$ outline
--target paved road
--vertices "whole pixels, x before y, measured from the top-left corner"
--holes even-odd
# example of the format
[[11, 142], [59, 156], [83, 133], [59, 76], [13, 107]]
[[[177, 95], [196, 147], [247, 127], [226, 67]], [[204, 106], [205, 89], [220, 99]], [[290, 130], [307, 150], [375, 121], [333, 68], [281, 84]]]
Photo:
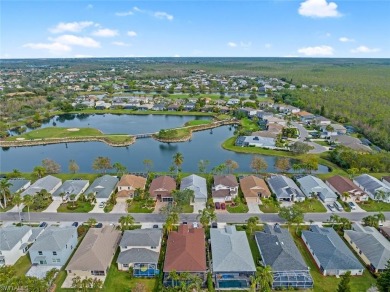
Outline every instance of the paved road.
[[299, 137], [298, 141], [306, 143], [311, 146], [315, 148], [311, 150], [310, 149], [309, 153], [316, 154], [322, 153], [328, 150], [327, 149], [327, 148], [323, 146], [313, 142], [309, 142], [305, 141], [309, 134], [307, 130], [300, 124], [295, 122], [292, 122], [292, 125], [296, 127], [298, 129], [299, 133]]
[[[32, 222], [39, 222], [43, 221], [56, 222], [71, 222], [75, 221], [82, 222], [86, 221], [91, 217], [100, 222], [118, 222], [118, 219], [124, 214], [102, 213], [93, 214], [89, 213], [30, 213]], [[250, 216], [259, 216], [261, 222], [285, 222], [276, 214], [252, 214], [248, 213], [244, 214], [231, 214], [228, 213], [224, 214], [217, 214], [217, 222], [236, 223], [244, 223]], [[145, 214], [133, 213], [132, 215], [136, 222], [153, 222], [160, 223], [165, 221], [166, 216], [162, 214], [154, 214], [156, 213]], [[345, 212], [338, 212], [337, 215], [348, 218], [352, 221], [359, 221], [364, 217], [374, 214], [376, 212], [355, 212], [351, 213]], [[331, 213], [307, 213], [305, 216], [305, 221], [308, 222], [312, 221], [317, 222], [326, 222], [330, 217]], [[9, 212], [5, 213], [0, 213], [0, 221], [19, 221], [19, 216], [17, 212]], [[192, 222], [197, 221], [197, 214], [181, 214], [180, 219], [182, 221]], [[390, 212], [383, 212], [386, 218], [390, 219]], [[22, 213], [22, 217], [26, 221], [28, 217], [27, 213]]]

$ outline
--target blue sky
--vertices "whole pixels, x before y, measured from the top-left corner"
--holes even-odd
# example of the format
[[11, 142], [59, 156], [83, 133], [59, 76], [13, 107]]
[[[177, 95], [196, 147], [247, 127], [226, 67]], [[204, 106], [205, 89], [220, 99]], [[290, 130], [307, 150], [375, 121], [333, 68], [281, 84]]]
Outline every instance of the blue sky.
[[1, 12], [0, 58], [96, 57], [175, 57], [205, 57], [209, 56], [236, 57], [354, 57], [364, 58], [390, 57], [390, 1], [312, 0], [202, 1], [26, 1], [3, 0], [1, 4]]

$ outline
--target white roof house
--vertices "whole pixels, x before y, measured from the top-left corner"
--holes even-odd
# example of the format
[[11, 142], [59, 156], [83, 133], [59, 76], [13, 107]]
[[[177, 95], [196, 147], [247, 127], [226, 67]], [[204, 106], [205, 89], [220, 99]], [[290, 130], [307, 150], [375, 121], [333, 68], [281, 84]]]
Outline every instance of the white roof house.
[[280, 175], [274, 175], [267, 179], [267, 181], [269, 186], [272, 191], [276, 196], [279, 201], [303, 201], [305, 198], [305, 196], [293, 180], [286, 176]]
[[58, 178], [50, 175], [44, 177], [39, 179], [24, 191], [21, 194], [22, 198], [26, 195], [31, 195], [33, 196], [43, 190], [45, 190], [49, 193], [52, 194], [60, 187], [62, 183], [61, 179]]
[[207, 188], [206, 179], [197, 175], [192, 174], [192, 175], [186, 177], [182, 179], [180, 186], [180, 190], [182, 190], [189, 189], [194, 191], [194, 202], [199, 202], [206, 203], [207, 199]]
[[[389, 187], [382, 182], [376, 178], [367, 174], [363, 174], [353, 179], [353, 182], [361, 188], [368, 194], [371, 199], [376, 200], [380, 200], [386, 202], [390, 202], [390, 187]], [[379, 193], [383, 193], [384, 197], [382, 198], [378, 197]]]
[[272, 149], [276, 148], [275, 142], [274, 138], [263, 137], [259, 136], [239, 136], [236, 141], [236, 146], [248, 147], [249, 146], [268, 148]]
[[337, 195], [320, 179], [316, 177], [311, 175], [307, 175], [307, 176], [297, 179], [304, 194], [309, 198], [316, 195], [324, 202], [329, 203], [327, 202], [331, 203], [337, 200]]

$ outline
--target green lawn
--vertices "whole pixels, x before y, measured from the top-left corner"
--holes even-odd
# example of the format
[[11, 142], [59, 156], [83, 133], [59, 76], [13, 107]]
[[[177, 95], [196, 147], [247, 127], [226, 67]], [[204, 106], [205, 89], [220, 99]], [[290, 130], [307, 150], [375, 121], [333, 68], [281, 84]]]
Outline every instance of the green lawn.
[[178, 129], [172, 129], [160, 130], [160, 132], [155, 136], [160, 139], [181, 139], [189, 137], [191, 134], [191, 130], [187, 128], [180, 128]]
[[94, 206], [89, 202], [76, 202], [77, 206], [75, 209], [71, 208], [72, 209], [68, 209], [68, 205], [72, 206], [72, 203], [67, 203], [61, 204], [59, 208], [58, 207], [57, 212], [64, 213], [86, 213], [90, 212], [93, 208]]
[[185, 205], [183, 208], [182, 213], [193, 213], [194, 207], [194, 206], [187, 204], [189, 205]]
[[244, 118], [242, 119], [241, 120], [241, 124], [244, 130], [252, 132], [260, 130], [260, 129], [259, 125], [255, 122], [251, 120], [248, 118]]
[[14, 268], [16, 272], [16, 275], [19, 276], [25, 275], [25, 274], [29, 269], [31, 266], [31, 262], [28, 254], [24, 256], [20, 257], [18, 261], [14, 264]]
[[[311, 291], [319, 292], [323, 292], [336, 291], [339, 283], [341, 279], [331, 276], [323, 276], [319, 271], [310, 253], [307, 249], [301, 238], [296, 235], [295, 231], [295, 227], [290, 227], [290, 232], [294, 239], [294, 241], [302, 255], [306, 263], [310, 268], [310, 272], [313, 278], [314, 282], [314, 289]], [[351, 291], [365, 291], [372, 286], [375, 282], [375, 280], [369, 272], [365, 270], [363, 276], [351, 276]], [[302, 229], [308, 228], [308, 226], [301, 226]]]
[[[13, 208], [15, 206], [11, 203], [9, 202], [8, 201], [7, 206], [6, 208], [0, 208], [0, 213], [2, 212], [6, 212]], [[2, 202], [3, 204], [3, 201]]]
[[146, 201], [135, 201], [133, 200], [128, 206], [128, 212], [131, 213], [151, 213], [154, 209], [154, 203], [149, 205], [148, 204]]
[[104, 212], [107, 213], [111, 212], [114, 206], [115, 205], [109, 202], [108, 201], [104, 208]]
[[[138, 115], [151, 115], [149, 114], [158, 115], [179, 115], [184, 116], [182, 115], [191, 116], [211, 116], [215, 115], [212, 113], [198, 112], [194, 112], [180, 111], [182, 112], [174, 111], [154, 111], [150, 110], [142, 111], [135, 110], [121, 109], [110, 109], [104, 110], [88, 109], [84, 109], [86, 110], [78, 111], [73, 111], [69, 113], [78, 114], [83, 114], [81, 113], [88, 114], [117, 114]], [[55, 115], [65, 114], [65, 112], [58, 111], [54, 113], [56, 114]]]
[[299, 206], [305, 214], [306, 213], [322, 213], [326, 212], [326, 208], [324, 206], [319, 200], [315, 198], [310, 198], [312, 199], [307, 199], [302, 202], [296, 202], [295, 205]]
[[261, 198], [262, 203], [263, 204], [259, 205], [260, 210], [264, 213], [278, 213], [280, 209], [279, 205], [271, 198], [267, 199], [268, 198], [263, 198], [262, 200]]
[[328, 142], [326, 141], [312, 141], [315, 143], [323, 146], [328, 147], [330, 146]]
[[193, 121], [189, 121], [185, 123], [185, 126], [193, 126], [206, 125], [211, 123], [213, 121], [209, 120], [191, 120]]
[[359, 206], [366, 211], [370, 212], [381, 211], [390, 211], [390, 203], [380, 202], [381, 201], [376, 201], [369, 199], [368, 201], [360, 203], [358, 203]]
[[223, 120], [230, 119], [233, 117], [231, 115], [225, 114], [220, 114], [215, 117], [219, 120]]
[[[44, 207], [41, 207], [37, 208], [34, 204], [30, 206], [29, 211], [32, 212], [41, 212], [45, 210], [52, 202], [53, 201], [50, 197], [50, 199], [45, 201], [45, 205], [42, 206]], [[28, 212], [28, 209], [26, 205], [22, 210], [22, 212]]]
[[345, 212], [351, 212], [351, 208], [348, 204], [348, 203], [340, 199], [337, 199], [337, 200], [342, 206]]
[[241, 202], [240, 203], [233, 205], [235, 206], [229, 205], [227, 205], [226, 208], [229, 213], [247, 213], [248, 211], [248, 206]]

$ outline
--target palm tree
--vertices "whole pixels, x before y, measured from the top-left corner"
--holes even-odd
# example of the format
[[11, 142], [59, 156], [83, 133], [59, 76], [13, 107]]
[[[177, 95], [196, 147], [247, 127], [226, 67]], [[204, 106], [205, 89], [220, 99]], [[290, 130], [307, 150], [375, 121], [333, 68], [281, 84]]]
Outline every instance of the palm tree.
[[23, 198], [23, 202], [25, 206], [27, 206], [29, 221], [30, 223], [30, 206], [33, 205], [34, 201], [33, 197], [30, 195], [25, 195]]
[[330, 220], [332, 223], [332, 229], [334, 225], [334, 223], [339, 223], [340, 221], [340, 216], [336, 215], [337, 214], [333, 214], [330, 216]]
[[72, 207], [75, 207], [75, 201], [76, 195], [75, 194], [71, 194], [69, 197], [71, 202], [72, 202]]
[[0, 203], [0, 207], [2, 208], [6, 208], [7, 206], [7, 196], [11, 195], [10, 194], [10, 192], [9, 188], [13, 185], [10, 182], [4, 179], [3, 178], [0, 182], [0, 191], [3, 198], [3, 202], [4, 204], [5, 205], [1, 204], [1, 200]]
[[19, 218], [21, 222], [20, 206], [23, 202], [23, 200], [20, 194], [16, 194], [16, 196], [15, 194], [12, 200], [13, 202], [18, 208]]
[[249, 229], [250, 233], [251, 236], [253, 233], [254, 228], [256, 228], [256, 225], [259, 224], [259, 217], [253, 216], [254, 217], [250, 217], [247, 221], [247, 229]]
[[378, 213], [374, 215], [378, 220], [378, 222], [385, 222], [386, 220], [385, 215], [381, 212]]
[[96, 196], [94, 193], [91, 193], [87, 194], [88, 201], [89, 200], [92, 204], [95, 200]]
[[176, 166], [176, 173], [178, 173], [180, 167], [183, 163], [184, 158], [182, 154], [183, 153], [178, 152], [174, 154], [173, 158], [173, 162]]
[[97, 223], [97, 220], [94, 218], [90, 218], [87, 220], [87, 224], [91, 227]]
[[125, 216], [121, 216], [118, 221], [120, 224], [121, 225], [121, 229], [124, 230], [128, 228], [128, 226], [132, 226], [133, 225], [135, 221], [133, 217], [131, 215], [127, 215]]
[[42, 178], [46, 173], [47, 172], [45, 167], [41, 166], [35, 166], [33, 170], [33, 174], [35, 177]]
[[177, 270], [172, 270], [171, 272], [170, 270], [168, 277], [172, 282], [172, 286], [175, 287], [177, 283], [175, 282], [178, 281], [180, 277], [179, 276], [177, 272], [175, 271]]
[[113, 168], [117, 171], [117, 175], [121, 175], [122, 176], [125, 172], [126, 174], [127, 170], [126, 166], [125, 166], [122, 164], [118, 162], [116, 162], [113, 164]]
[[350, 193], [348, 192], [343, 192], [342, 195], [343, 200], [346, 201], [347, 201], [347, 199], [351, 197]]
[[257, 283], [258, 283], [260, 287], [260, 291], [262, 291], [267, 292], [272, 290], [273, 277], [273, 273], [272, 268], [268, 265], [264, 267], [262, 266], [257, 268], [256, 275], [256, 279], [258, 279]]
[[199, 215], [198, 213], [197, 220], [199, 217], [199, 220], [203, 227], [207, 227], [210, 223], [212, 221], [216, 220], [216, 215], [214, 210], [212, 209], [204, 209], [198, 211]]

